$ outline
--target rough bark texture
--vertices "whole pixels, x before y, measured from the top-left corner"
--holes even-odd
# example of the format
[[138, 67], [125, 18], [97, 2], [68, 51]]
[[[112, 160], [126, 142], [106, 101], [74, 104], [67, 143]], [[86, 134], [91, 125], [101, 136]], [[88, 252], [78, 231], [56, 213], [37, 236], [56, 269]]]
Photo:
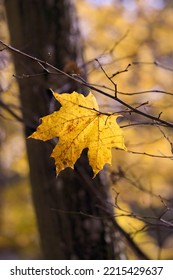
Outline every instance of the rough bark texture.
[[[123, 255], [119, 232], [115, 230], [110, 220], [106, 218], [106, 214], [103, 208], [101, 201], [109, 201], [108, 187], [105, 182], [103, 173], [102, 180], [100, 175], [94, 180], [92, 180], [92, 172], [88, 164], [86, 150], [77, 162], [74, 171], [67, 169], [56, 178], [53, 159], [49, 159], [53, 143], [45, 143], [30, 139], [26, 141], [30, 170], [33, 199], [37, 217], [41, 243], [43, 254], [43, 258], [50, 259], [121, 259]], [[80, 65], [83, 62], [82, 57], [82, 46], [75, 13], [73, 2], [69, 0], [46, 0], [42, 1], [38, 0], [13, 0], [6, 0], [5, 3], [11, 38], [11, 44], [19, 49], [39, 58], [47, 61], [60, 69], [64, 69], [69, 72], [72, 71], [69, 66], [75, 62]], [[39, 118], [50, 113], [51, 98], [47, 89], [51, 87], [60, 91], [70, 92], [75, 89], [83, 91], [77, 84], [59, 75], [48, 75], [46, 74], [32, 78], [18, 79], [20, 90], [20, 96], [25, 124], [25, 128], [26, 136], [32, 133], [31, 127], [35, 128], [39, 121]], [[33, 74], [45, 71], [39, 64], [19, 55], [14, 54], [14, 61], [17, 75], [28, 74]], [[101, 217], [104, 219], [98, 219], [95, 217]], [[107, 207], [111, 207], [108, 203]]]

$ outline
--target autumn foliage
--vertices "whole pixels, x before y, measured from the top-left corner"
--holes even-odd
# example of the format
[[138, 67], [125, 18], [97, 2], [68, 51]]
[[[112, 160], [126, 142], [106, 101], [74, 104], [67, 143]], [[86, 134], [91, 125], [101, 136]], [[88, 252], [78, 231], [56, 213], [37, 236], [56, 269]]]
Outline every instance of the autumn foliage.
[[53, 151], [51, 156], [55, 159], [56, 169], [57, 174], [67, 167], [73, 168], [76, 161], [80, 156], [83, 149], [88, 148], [88, 154], [89, 162], [92, 167], [95, 176], [103, 167], [107, 163], [111, 164], [111, 148], [115, 147], [117, 148], [126, 150], [122, 133], [122, 131], [116, 122], [116, 120], [119, 115], [115, 115], [112, 113], [102, 113], [100, 112], [95, 98], [91, 92], [86, 97], [76, 92], [69, 94], [63, 94], [53, 93], [54, 97], [60, 102], [62, 106], [60, 110], [42, 118], [42, 122], [37, 129], [29, 138], [39, 139], [44, 141], [49, 140], [55, 137], [59, 137], [59, 140]]

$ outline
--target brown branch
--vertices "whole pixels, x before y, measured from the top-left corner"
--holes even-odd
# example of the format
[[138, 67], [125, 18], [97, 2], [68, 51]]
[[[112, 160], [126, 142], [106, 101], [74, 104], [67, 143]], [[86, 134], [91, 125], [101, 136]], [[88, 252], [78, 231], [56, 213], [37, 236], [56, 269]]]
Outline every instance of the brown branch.
[[109, 51], [108, 53], [112, 54], [117, 46], [126, 38], [129, 32], [129, 30], [127, 30], [125, 34], [116, 42], [114, 43], [112, 47]]
[[146, 91], [141, 91], [135, 92], [131, 93], [133, 92], [129, 93], [131, 92], [124, 92], [118, 91], [119, 94], [124, 95], [131, 96], [135, 95], [139, 95], [149, 93], [162, 93], [166, 95], [170, 95], [173, 96], [173, 93], [171, 92], [169, 92], [161, 90], [144, 90]]
[[76, 76], [70, 75], [61, 70], [50, 64], [45, 61], [39, 59], [21, 51], [7, 44], [0, 40], [0, 43], [10, 50], [14, 52], [29, 58], [30, 59], [40, 64], [40, 63], [53, 69], [57, 71], [57, 73], [59, 73], [81, 84], [91, 89], [96, 91], [101, 94], [110, 98], [133, 111], [133, 113], [135, 113], [156, 122], [156, 124], [163, 124], [169, 127], [172, 127], [173, 129], [173, 123], [171, 123], [160, 118], [141, 111], [137, 109], [125, 102], [119, 98], [115, 96], [115, 97], [109, 94], [102, 90], [101, 90], [97, 87], [91, 85], [82, 79], [82, 80]]
[[124, 69], [120, 71], [118, 71], [112, 74], [110, 78], [112, 79], [113, 78], [118, 75], [122, 73], [124, 73], [128, 71], [130, 66], [132, 65], [130, 64], [128, 64], [125, 69]]
[[92, 193], [94, 197], [96, 197], [98, 202], [100, 206], [104, 211], [107, 219], [109, 219], [112, 223], [116, 230], [118, 230], [121, 234], [126, 240], [131, 248], [133, 249], [137, 256], [141, 259], [148, 260], [148, 256], [143, 252], [142, 251], [137, 245], [126, 231], [119, 225], [115, 219], [115, 217], [112, 212], [110, 208], [111, 207], [106, 207], [108, 206], [106, 201], [102, 198], [101, 194], [98, 192], [97, 188], [93, 188], [93, 182], [92, 184], [91, 179], [86, 173], [81, 166], [76, 166], [76, 172], [79, 174], [78, 179], [81, 180], [82, 184]]
[[[140, 95], [148, 93], [162, 93], [166, 95], [170, 95], [173, 96], [173, 92], [163, 91], [165, 90], [160, 90], [154, 89], [156, 90], [148, 90], [133, 92], [126, 92], [118, 91], [117, 89], [117, 92], [118, 94], [127, 96]], [[110, 91], [115, 92], [113, 91], [115, 90], [110, 87], [103, 85], [99, 85], [92, 83], [89, 84], [95, 86], [97, 86], [95, 87], [106, 89]], [[119, 72], [121, 72], [120, 70]], [[123, 73], [123, 70], [122, 71]]]
[[146, 65], [154, 65], [160, 68], [173, 72], [173, 68], [171, 68], [162, 64], [161, 63], [157, 61], [149, 62], [135, 61], [137, 62], [132, 62], [133, 65], [141, 65], [139, 64], [143, 65], [141, 64]]
[[158, 128], [162, 134], [169, 144], [170, 146], [171, 152], [173, 155], [173, 144], [169, 138], [162, 129], [158, 126]]
[[139, 152], [130, 150], [126, 151], [133, 154], [142, 155], [143, 155], [156, 158], [160, 158], [173, 160], [173, 156], [160, 155], [152, 154], [145, 152]]
[[155, 124], [152, 122], [134, 122], [136, 123], [131, 123], [123, 125], [120, 125], [120, 128], [124, 128], [134, 126], [141, 126], [139, 127], [144, 126], [150, 125], [152, 126]]
[[110, 81], [113, 85], [114, 86], [114, 90], [115, 98], [117, 97], [117, 84], [111, 79], [113, 78], [108, 76], [108, 75], [102, 66], [98, 59], [95, 60], [98, 62], [98, 63], [105, 76], [106, 76], [109, 81], [110, 79]]
[[12, 109], [1, 100], [0, 101], [0, 106], [4, 109], [18, 121], [23, 123], [24, 122], [22, 118], [15, 113]]

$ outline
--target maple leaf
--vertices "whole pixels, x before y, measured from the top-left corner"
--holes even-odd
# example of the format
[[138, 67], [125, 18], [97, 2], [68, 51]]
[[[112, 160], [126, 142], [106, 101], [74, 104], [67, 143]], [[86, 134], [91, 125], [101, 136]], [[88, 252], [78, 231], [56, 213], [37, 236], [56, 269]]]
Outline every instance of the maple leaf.
[[55, 137], [59, 137], [58, 143], [53, 150], [51, 155], [55, 160], [57, 174], [58, 173], [67, 167], [74, 168], [74, 164], [80, 156], [83, 149], [88, 148], [88, 153], [89, 163], [93, 170], [95, 176], [103, 167], [107, 163], [111, 164], [111, 148], [116, 147], [122, 149], [127, 150], [124, 143], [124, 139], [120, 128], [116, 122], [118, 115], [116, 116], [110, 113], [108, 114], [99, 112], [98, 105], [95, 98], [91, 92], [86, 97], [76, 92], [70, 94], [62, 93], [64, 94], [53, 93], [54, 97], [59, 101], [62, 106], [59, 111], [55, 111], [55, 112], [42, 118], [42, 122], [37, 129], [29, 138], [39, 139], [44, 141], [49, 140]]

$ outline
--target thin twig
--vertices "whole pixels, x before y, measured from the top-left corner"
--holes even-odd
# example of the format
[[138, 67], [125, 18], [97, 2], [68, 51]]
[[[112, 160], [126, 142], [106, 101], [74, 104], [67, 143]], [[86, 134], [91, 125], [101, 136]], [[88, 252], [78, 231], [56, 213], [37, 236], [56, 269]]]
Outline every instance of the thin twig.
[[[170, 159], [173, 160], [173, 156], [160, 155], [147, 153], [148, 152], [139, 152], [130, 150], [126, 151], [133, 154], [142, 155], [143, 155], [156, 158]], [[116, 147], [115, 149], [117, 149]]]
[[164, 137], [170, 145], [171, 151], [172, 155], [173, 153], [173, 144], [169, 138], [162, 129], [158, 126], [158, 128]]
[[115, 98], [117, 97], [117, 84], [111, 79], [113, 78], [108, 76], [108, 75], [102, 66], [98, 59], [95, 60], [98, 62], [98, 63], [103, 72], [107, 78], [109, 81], [110, 79], [110, 81], [113, 85], [114, 86], [114, 90]]
[[113, 78], [118, 75], [122, 73], [124, 73], [128, 71], [130, 66], [132, 65], [130, 64], [128, 64], [126, 68], [120, 71], [118, 71], [112, 74], [110, 78], [112, 79]]
[[24, 123], [23, 117], [22, 119], [19, 115], [18, 115], [7, 105], [1, 100], [0, 101], [0, 106], [4, 109], [18, 121]]
[[149, 62], [136, 61], [135, 63], [135, 61], [131, 63], [135, 65], [141, 65], [139, 64], [143, 65], [141, 64], [146, 65], [154, 65], [158, 67], [162, 68], [169, 71], [173, 72], [173, 68], [171, 68], [162, 64], [161, 63], [157, 61]]

